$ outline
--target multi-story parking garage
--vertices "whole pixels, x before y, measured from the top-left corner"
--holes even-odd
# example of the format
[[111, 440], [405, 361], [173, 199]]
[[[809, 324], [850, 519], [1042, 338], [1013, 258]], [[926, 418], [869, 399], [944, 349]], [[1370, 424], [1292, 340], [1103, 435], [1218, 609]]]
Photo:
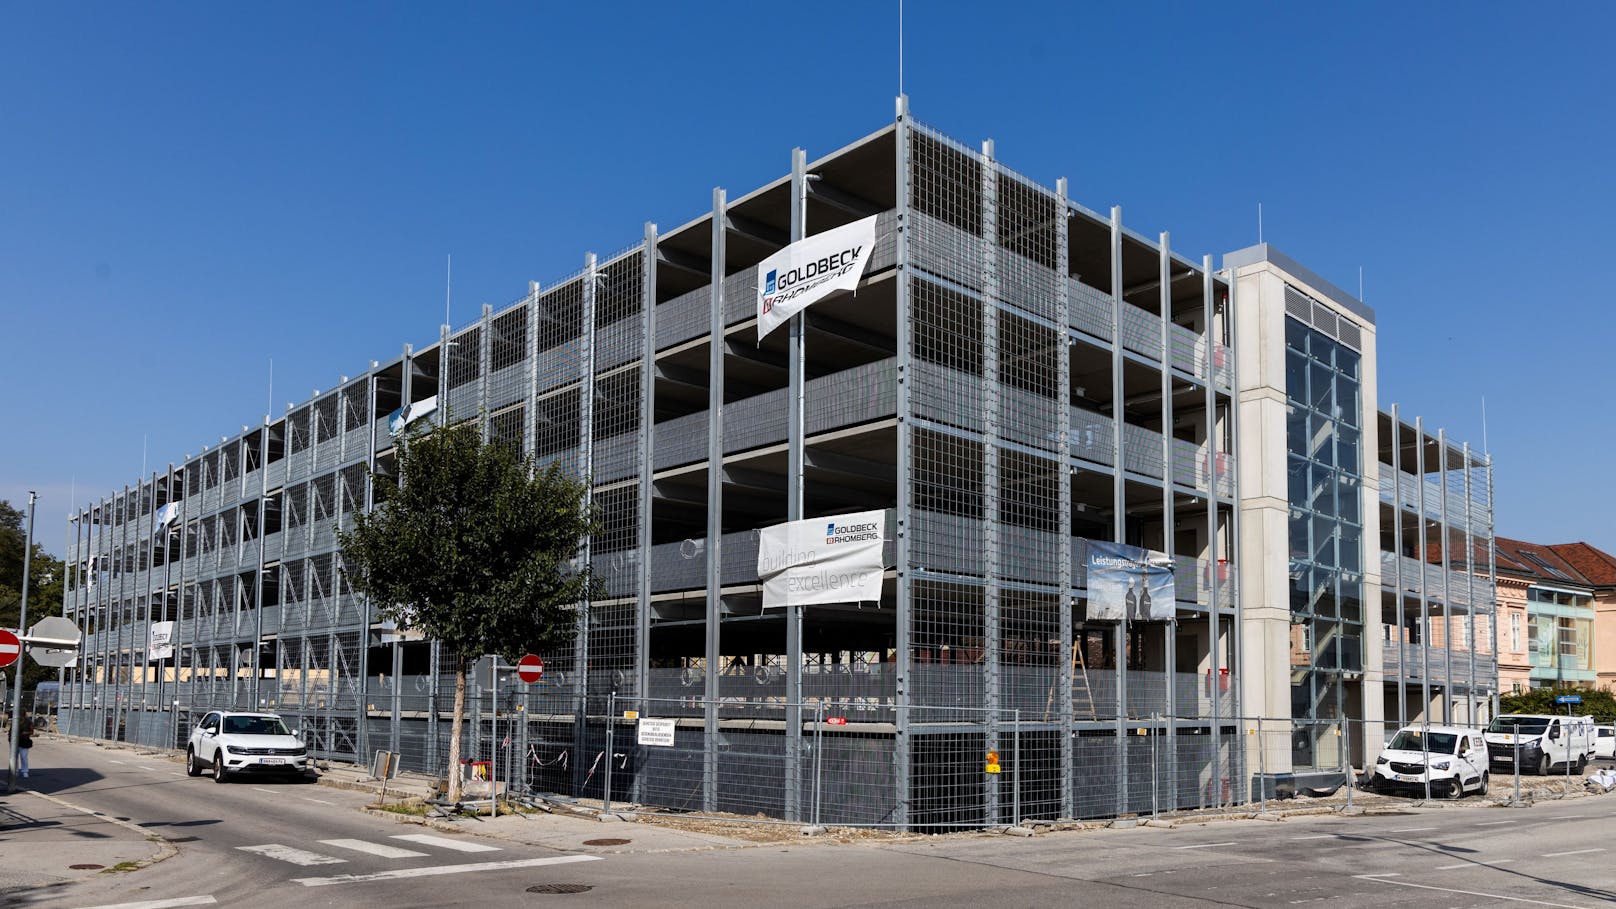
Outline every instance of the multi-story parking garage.
[[[402, 410], [481, 425], [488, 437], [588, 477], [604, 525], [583, 547], [602, 585], [571, 652], [547, 654], [545, 679], [532, 689], [491, 691], [470, 748], [534, 789], [691, 809], [929, 828], [1003, 823], [1019, 816], [1100, 816], [1243, 799], [1251, 770], [1241, 719], [1242, 605], [1229, 567], [1238, 559], [1234, 323], [1240, 305], [1225, 274], [1123, 227], [1119, 208], [1100, 215], [998, 163], [991, 144], [971, 149], [913, 121], [901, 106], [895, 124], [812, 163], [795, 154], [790, 174], [735, 199], [717, 190], [710, 213], [584, 266], [420, 350], [411, 350], [85, 510], [75, 519], [66, 610], [89, 631], [82, 665], [69, 674], [61, 722], [80, 734], [171, 744], [207, 708], [261, 706], [289, 715], [323, 755], [353, 759], [387, 747], [417, 770], [440, 766], [452, 686], [435, 645], [382, 625], [345, 583], [335, 533], [371, 503], [370, 473], [390, 470], [395, 444], [388, 417]], [[759, 590], [758, 530], [788, 520], [876, 510], [886, 512], [886, 576], [880, 601], [765, 610]], [[796, 239], [875, 215], [874, 256], [857, 291], [817, 302], [786, 331], [758, 337], [756, 264]], [[1093, 541], [1130, 544], [1170, 558], [1174, 606], [1156, 619], [1101, 620], [1089, 614], [1088, 552]], [[626, 710], [679, 721], [673, 748], [635, 747]], [[151, 627], [172, 621], [172, 654], [153, 644]]]

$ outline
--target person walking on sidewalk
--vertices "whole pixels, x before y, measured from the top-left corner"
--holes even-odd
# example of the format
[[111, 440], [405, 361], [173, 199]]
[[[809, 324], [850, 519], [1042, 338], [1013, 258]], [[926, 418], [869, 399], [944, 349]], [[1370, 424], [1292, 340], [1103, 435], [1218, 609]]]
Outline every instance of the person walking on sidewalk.
[[18, 759], [18, 770], [20, 778], [29, 778], [29, 756], [30, 750], [33, 746], [33, 741], [31, 735], [32, 724], [28, 715], [24, 712], [19, 720]]

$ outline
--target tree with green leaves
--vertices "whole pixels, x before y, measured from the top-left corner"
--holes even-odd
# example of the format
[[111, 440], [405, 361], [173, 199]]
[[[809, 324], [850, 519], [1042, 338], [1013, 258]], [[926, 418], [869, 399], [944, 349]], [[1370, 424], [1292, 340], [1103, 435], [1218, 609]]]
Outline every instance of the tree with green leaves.
[[1503, 713], [1563, 715], [1567, 714], [1567, 705], [1556, 703], [1556, 698], [1561, 695], [1581, 695], [1581, 703], [1569, 705], [1571, 714], [1578, 716], [1592, 716], [1597, 723], [1606, 724], [1616, 722], [1616, 696], [1609, 691], [1598, 689], [1574, 687], [1534, 688], [1517, 693], [1505, 694], [1499, 699]]
[[584, 481], [566, 475], [554, 464], [540, 471], [510, 444], [484, 442], [475, 423], [462, 423], [400, 438], [395, 475], [374, 475], [378, 504], [370, 513], [357, 515], [353, 530], [339, 534], [345, 572], [358, 592], [367, 595], [383, 618], [417, 630], [438, 643], [455, 665], [455, 690], [448, 762], [449, 800], [461, 800], [460, 750], [467, 668], [480, 655], [493, 653], [514, 661], [527, 652], [547, 652], [569, 644], [576, 636], [581, 604], [592, 590], [589, 569], [579, 558], [581, 540], [597, 528]]
[[[24, 554], [26, 543], [25, 512], [14, 507], [8, 501], [0, 500], [0, 626], [23, 633], [27, 630], [19, 627]], [[40, 529], [36, 523], [29, 584], [29, 624], [33, 625], [42, 618], [61, 614], [66, 573], [64, 563], [48, 554], [37, 541]], [[15, 669], [20, 666], [24, 692], [31, 690], [40, 682], [56, 680], [58, 669], [40, 666], [25, 654], [5, 672], [15, 681]]]

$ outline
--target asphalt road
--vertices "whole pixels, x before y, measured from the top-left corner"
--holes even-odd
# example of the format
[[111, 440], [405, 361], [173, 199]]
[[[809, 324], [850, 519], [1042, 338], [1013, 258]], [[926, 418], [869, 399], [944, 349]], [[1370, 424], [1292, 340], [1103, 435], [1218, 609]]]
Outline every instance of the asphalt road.
[[[7, 906], [47, 909], [160, 902], [170, 905], [223, 905], [285, 909], [310, 905], [438, 907], [465, 901], [469, 888], [502, 887], [497, 881], [509, 879], [507, 888], [522, 893], [534, 871], [556, 862], [575, 863], [580, 857], [520, 844], [439, 833], [357, 811], [373, 797], [297, 781], [253, 778], [219, 785], [207, 777], [188, 778], [182, 764], [129, 752], [58, 741], [42, 741], [35, 747], [30, 787], [62, 802], [134, 824], [178, 846], [178, 855], [138, 871], [104, 875], [65, 887], [36, 890], [13, 896]], [[522, 905], [519, 901], [477, 900], [482, 905]], [[71, 844], [66, 844], [60, 861], [71, 862]]]
[[[993, 909], [1024, 907], [1288, 907], [1323, 905], [1434, 909], [1501, 906], [1595, 909], [1616, 901], [1616, 795], [1541, 803], [1531, 808], [1497, 808], [1478, 800], [1374, 816], [1325, 816], [1045, 834], [1031, 839], [993, 835], [937, 837], [901, 843], [787, 846], [610, 855], [579, 862], [566, 853], [497, 840], [434, 834], [451, 843], [487, 846], [498, 851], [462, 852], [443, 842], [400, 839], [423, 830], [355, 811], [369, 796], [298, 783], [244, 782], [224, 786], [186, 777], [178, 764], [59, 741], [36, 748], [36, 786], [74, 804], [112, 814], [178, 841], [179, 855], [150, 867], [39, 893], [13, 905], [42, 909], [119, 905], [354, 906], [702, 906], [706, 909], [861, 906]], [[532, 887], [580, 890], [572, 893], [529, 892]]]

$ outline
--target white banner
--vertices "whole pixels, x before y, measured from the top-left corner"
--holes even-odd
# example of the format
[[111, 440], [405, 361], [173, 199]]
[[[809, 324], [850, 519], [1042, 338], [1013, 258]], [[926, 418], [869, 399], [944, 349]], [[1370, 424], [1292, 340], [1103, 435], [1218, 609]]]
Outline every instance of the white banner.
[[813, 235], [790, 245], [757, 265], [757, 286], [758, 340], [813, 303], [838, 290], [855, 290], [873, 253], [875, 242], [876, 216]]
[[758, 570], [763, 582], [763, 608], [881, 600], [883, 574], [884, 511], [879, 510], [789, 522], [760, 530]]
[[149, 639], [147, 653], [147, 661], [167, 659], [173, 656], [172, 640], [175, 622], [170, 621], [152, 623], [150, 627]]
[[405, 428], [416, 421], [434, 413], [437, 407], [437, 396], [434, 395], [405, 406], [393, 412], [389, 418], [389, 433], [395, 436], [403, 432]]

